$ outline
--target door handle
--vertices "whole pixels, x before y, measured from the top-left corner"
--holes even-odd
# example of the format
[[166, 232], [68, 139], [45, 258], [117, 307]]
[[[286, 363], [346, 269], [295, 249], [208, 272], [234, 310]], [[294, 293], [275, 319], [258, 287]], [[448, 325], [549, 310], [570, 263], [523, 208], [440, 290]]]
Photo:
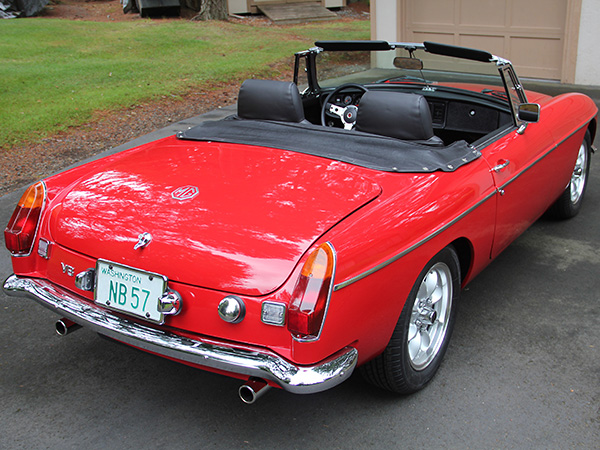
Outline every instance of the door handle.
[[510, 163], [510, 161], [508, 160], [500, 160], [497, 165], [492, 168], [492, 170], [498, 173], [500, 172], [507, 167]]

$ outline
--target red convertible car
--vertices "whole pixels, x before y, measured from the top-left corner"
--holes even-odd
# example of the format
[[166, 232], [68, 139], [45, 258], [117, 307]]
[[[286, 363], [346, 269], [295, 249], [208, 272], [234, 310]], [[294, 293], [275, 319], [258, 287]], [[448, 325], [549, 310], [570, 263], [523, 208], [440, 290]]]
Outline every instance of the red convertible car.
[[117, 341], [189, 365], [242, 379], [240, 397], [250, 404], [271, 385], [296, 394], [324, 391], [346, 380], [357, 369], [373, 384], [396, 393], [411, 393], [424, 387], [433, 377], [448, 347], [461, 289], [546, 210], [562, 219], [578, 214], [585, 193], [597, 121], [595, 104], [586, 96], [574, 93], [553, 97], [524, 90], [510, 62], [484, 51], [433, 43], [390, 43], [382, 41], [326, 41], [295, 55], [295, 82], [246, 80], [239, 91], [237, 114], [222, 120], [206, 122], [172, 136], [83, 165], [35, 183], [22, 196], [5, 230], [5, 242], [12, 255], [14, 273], [3, 283], [6, 294], [31, 298], [64, 317], [56, 325], [60, 335], [82, 325]]

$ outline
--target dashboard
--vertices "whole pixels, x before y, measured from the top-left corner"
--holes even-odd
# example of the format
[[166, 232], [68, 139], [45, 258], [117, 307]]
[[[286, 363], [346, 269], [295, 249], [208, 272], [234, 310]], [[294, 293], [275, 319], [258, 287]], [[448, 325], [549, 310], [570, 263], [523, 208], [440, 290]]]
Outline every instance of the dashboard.
[[[435, 96], [430, 93], [419, 92], [419, 94], [424, 95], [428, 103], [432, 118], [433, 127], [437, 135], [450, 141], [455, 140], [462, 132], [466, 140], [472, 141], [495, 130], [512, 123], [512, 115], [499, 105], [476, 99], [472, 102], [466, 94], [464, 99], [457, 99], [455, 94], [450, 94], [443, 92], [435, 92]], [[353, 105], [358, 106], [364, 92], [358, 91], [346, 90], [331, 98], [330, 102], [342, 107]]]
[[485, 134], [510, 123], [512, 119], [509, 113], [478, 104], [460, 101], [440, 100], [427, 99], [431, 113], [434, 128], [473, 133], [481, 133]]

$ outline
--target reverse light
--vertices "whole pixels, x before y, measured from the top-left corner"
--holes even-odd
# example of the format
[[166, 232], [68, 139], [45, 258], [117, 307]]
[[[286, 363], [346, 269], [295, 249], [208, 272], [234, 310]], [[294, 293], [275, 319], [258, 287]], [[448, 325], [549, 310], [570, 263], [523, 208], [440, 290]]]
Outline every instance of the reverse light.
[[31, 252], [34, 246], [35, 238], [46, 196], [46, 189], [44, 183], [40, 181], [29, 187], [19, 201], [4, 231], [5, 241], [7, 249], [15, 256], [28, 256]]
[[288, 311], [288, 329], [296, 339], [304, 341], [318, 339], [324, 322], [333, 285], [336, 260], [335, 252], [331, 244], [327, 242], [321, 245], [310, 254], [302, 269], [300, 276], [293, 292]]

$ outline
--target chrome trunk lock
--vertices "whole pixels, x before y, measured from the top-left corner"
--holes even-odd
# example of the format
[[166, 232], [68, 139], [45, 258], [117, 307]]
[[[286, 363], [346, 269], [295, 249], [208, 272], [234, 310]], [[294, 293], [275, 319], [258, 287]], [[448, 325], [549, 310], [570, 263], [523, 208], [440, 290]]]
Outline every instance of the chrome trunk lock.
[[94, 291], [95, 286], [96, 272], [94, 268], [91, 268], [79, 273], [75, 276], [75, 286], [80, 289], [86, 291]]

